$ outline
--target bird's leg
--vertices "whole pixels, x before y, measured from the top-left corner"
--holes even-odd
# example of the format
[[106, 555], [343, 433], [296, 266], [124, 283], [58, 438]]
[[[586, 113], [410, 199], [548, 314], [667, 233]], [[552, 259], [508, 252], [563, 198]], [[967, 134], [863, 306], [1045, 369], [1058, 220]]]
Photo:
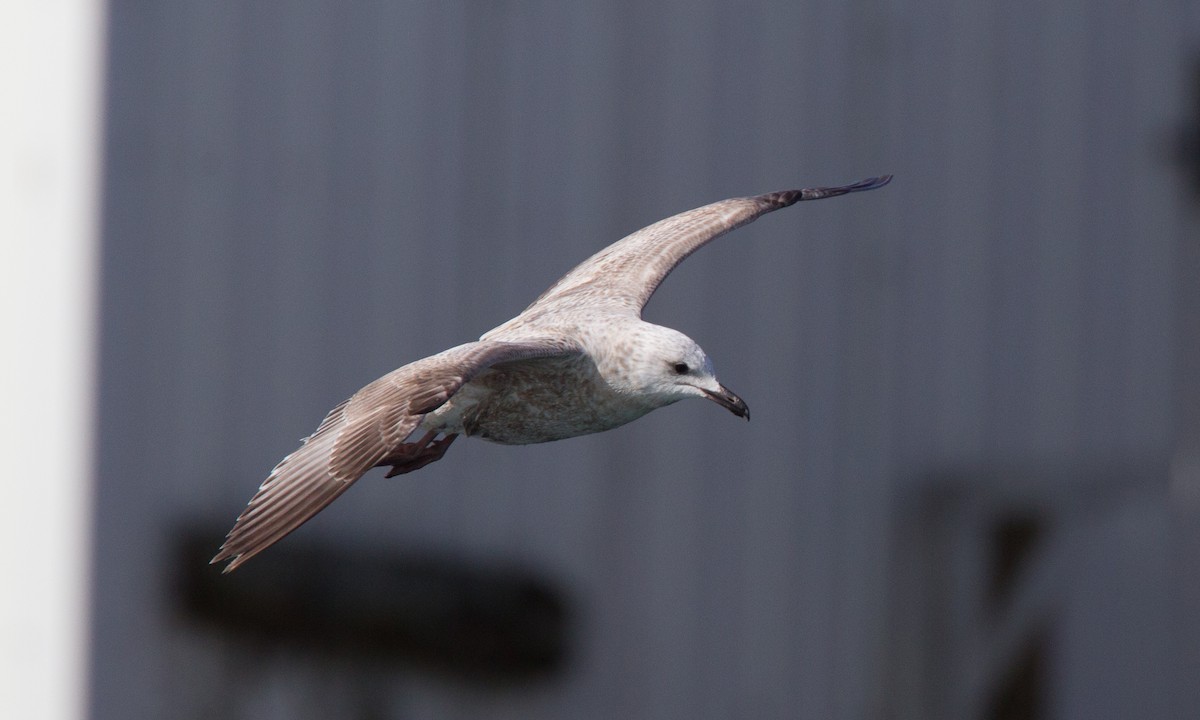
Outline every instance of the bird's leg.
[[437, 431], [427, 431], [417, 442], [401, 443], [391, 452], [376, 463], [375, 467], [381, 467], [391, 465], [395, 466], [386, 477], [391, 477], [404, 471], [402, 467], [411, 461], [430, 444], [437, 435]]
[[429, 431], [415, 443], [405, 443], [395, 452], [380, 460], [377, 466], [392, 465], [385, 477], [390, 477], [414, 471], [442, 458], [449, 446], [458, 434], [450, 434], [439, 440], [433, 439], [437, 436], [437, 431]]
[[438, 440], [433, 441], [419, 451], [412, 460], [401, 466], [394, 465], [387, 475], [387, 477], [414, 471], [421, 468], [442, 458], [458, 434], [450, 434]]

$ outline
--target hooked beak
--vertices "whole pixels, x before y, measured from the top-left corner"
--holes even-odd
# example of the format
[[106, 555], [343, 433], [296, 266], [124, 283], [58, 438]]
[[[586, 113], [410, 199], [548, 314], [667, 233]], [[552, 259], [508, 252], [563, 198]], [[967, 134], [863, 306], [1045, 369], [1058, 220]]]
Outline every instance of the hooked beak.
[[719, 385], [719, 390], [716, 392], [701, 388], [708, 398], [719, 404], [734, 414], [749, 421], [749, 412], [748, 407], [742, 399], [722, 385]]

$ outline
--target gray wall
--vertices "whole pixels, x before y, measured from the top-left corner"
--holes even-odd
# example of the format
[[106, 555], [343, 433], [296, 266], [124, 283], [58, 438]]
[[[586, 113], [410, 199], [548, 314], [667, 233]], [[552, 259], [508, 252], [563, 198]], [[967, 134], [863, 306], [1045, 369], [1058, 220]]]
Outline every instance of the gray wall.
[[[1041, 489], [1066, 476], [1087, 497], [1086, 467], [1113, 461], [1138, 468], [1132, 491], [1101, 507], [1065, 560], [1077, 598], [1122, 591], [1096, 614], [1059, 601], [1043, 717], [1120, 717], [1131, 706], [1171, 715], [1197, 705], [1200, 587], [1195, 476], [1165, 470], [1200, 432], [1197, 411], [1195, 214], [1173, 154], [1172, 136], [1187, 119], [1197, 14], [1184, 3], [748, 3], [560, 3], [114, 2], [109, 36], [99, 488], [94, 577], [93, 707], [96, 718], [352, 716], [367, 683], [375, 716], [414, 718], [805, 717], [934, 717], [957, 705], [926, 689], [955, 675], [912, 614], [903, 574], [931, 472], [954, 466], [958, 491], [973, 495], [996, 463], [1057, 467]], [[375, 668], [266, 650], [252, 657], [182, 618], [171, 591], [179, 526], [226, 527], [268, 471], [339, 400], [393, 367], [472, 338], [514, 314], [576, 261], [658, 218], [724, 197], [897, 174], [886, 190], [783, 210], [721, 241], [684, 263], [650, 304], [646, 317], [696, 337], [754, 412], [749, 426], [708, 405], [683, 402], [611, 433], [521, 449], [461, 440], [441, 463], [392, 481], [373, 474], [293, 537], [347, 547], [426, 548], [534, 568], [566, 586], [578, 612], [571, 665], [558, 677], [514, 687], [482, 687], [418, 670]], [[1111, 634], [1088, 619], [1129, 624], [1145, 631]], [[1044, 507], [1036, 489], [1022, 502]]]

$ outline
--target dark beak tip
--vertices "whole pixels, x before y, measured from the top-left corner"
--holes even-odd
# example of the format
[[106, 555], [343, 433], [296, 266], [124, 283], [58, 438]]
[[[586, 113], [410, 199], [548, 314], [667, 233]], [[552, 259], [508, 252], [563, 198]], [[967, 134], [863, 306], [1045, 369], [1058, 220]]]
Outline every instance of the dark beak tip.
[[750, 412], [748, 407], [744, 401], [734, 395], [732, 403], [728, 406], [731, 412], [738, 416], [743, 418], [748, 422], [750, 418]]
[[705, 391], [709, 398], [721, 405], [734, 414], [749, 421], [749, 409], [745, 402], [738, 396], [722, 386], [720, 392]]

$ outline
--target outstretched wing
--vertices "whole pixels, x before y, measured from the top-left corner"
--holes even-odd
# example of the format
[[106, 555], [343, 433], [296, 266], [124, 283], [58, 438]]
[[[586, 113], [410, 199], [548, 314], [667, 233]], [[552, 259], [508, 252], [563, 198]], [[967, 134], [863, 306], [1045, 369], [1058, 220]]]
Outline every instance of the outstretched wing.
[[585, 306], [638, 314], [661, 282], [681, 261], [710, 241], [769, 212], [789, 206], [799, 201], [819, 199], [878, 188], [890, 182], [892, 175], [887, 175], [839, 187], [823, 187], [782, 191], [751, 197], [724, 200], [667, 218], [634, 233], [611, 245], [577, 266], [539, 297], [522, 315], [527, 317], [563, 307]]
[[239, 517], [212, 562], [231, 560], [224, 572], [229, 572], [296, 529], [342, 494], [348, 487], [398, 447], [416, 428], [425, 414], [438, 408], [480, 371], [498, 363], [579, 353], [580, 349], [567, 338], [548, 337], [517, 342], [492, 341], [469, 343], [404, 366], [371, 383], [334, 408], [301, 447], [283, 459], [270, 474]]

